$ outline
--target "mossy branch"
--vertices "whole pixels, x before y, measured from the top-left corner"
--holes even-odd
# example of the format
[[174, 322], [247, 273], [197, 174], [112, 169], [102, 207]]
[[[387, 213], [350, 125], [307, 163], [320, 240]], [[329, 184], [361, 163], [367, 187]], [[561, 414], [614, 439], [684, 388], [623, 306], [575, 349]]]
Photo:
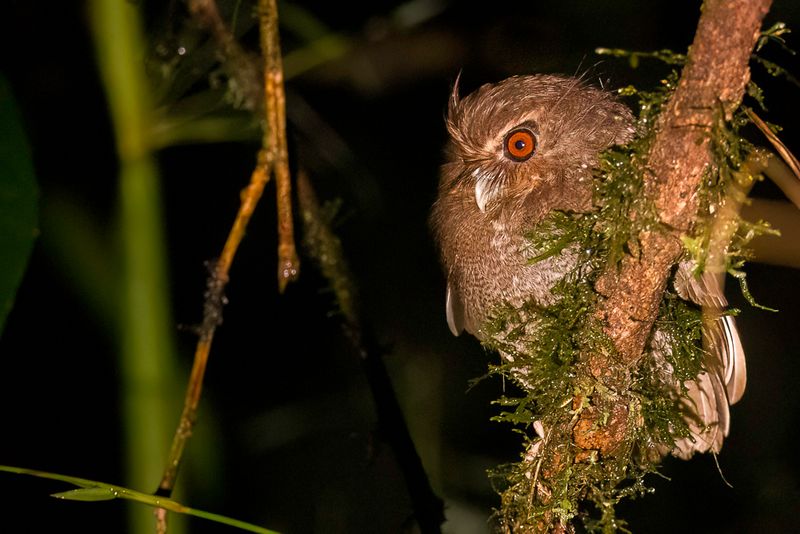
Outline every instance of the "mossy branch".
[[[771, 4], [770, 0], [707, 0], [704, 4], [697, 31], [677, 88], [660, 116], [657, 133], [647, 158], [647, 173], [644, 180], [646, 194], [653, 200], [662, 228], [642, 231], [638, 237], [640, 254], [625, 256], [617, 272], [610, 274], [598, 288], [607, 298], [601, 301], [596, 313], [605, 323], [605, 332], [613, 342], [620, 362], [608, 361], [603, 354], [588, 358], [592, 374], [600, 378], [606, 369], [621, 365], [634, 366], [640, 359], [657, 314], [671, 269], [684, 251], [679, 237], [693, 227], [698, 205], [698, 191], [705, 173], [712, 164], [711, 131], [720, 108], [728, 118], [741, 101], [749, 75], [748, 61], [759, 34], [760, 25]], [[626, 426], [633, 423], [624, 418], [610, 423]], [[601, 449], [612, 450], [615, 443], [603, 443]], [[625, 384], [614, 384], [620, 390], [626, 390]]]
[[[587, 355], [586, 362], [590, 373], [615, 391], [622, 392], [631, 390], [633, 375], [625, 370], [638, 366], [658, 312], [672, 267], [684, 253], [680, 238], [694, 226], [698, 209], [698, 192], [708, 169], [713, 165], [712, 146], [712, 129], [721, 112], [728, 120], [739, 105], [749, 78], [748, 61], [759, 34], [761, 23], [771, 4], [770, 0], [706, 0], [686, 63], [676, 89], [659, 117], [656, 134], [646, 158], [644, 193], [653, 203], [660, 225], [642, 230], [637, 237], [636, 253], [627, 255], [602, 277], [596, 288], [605, 298], [600, 300], [594, 315], [604, 323], [604, 331], [614, 344], [614, 353], [597, 352]], [[574, 428], [573, 443], [597, 451], [602, 455], [613, 455], [638, 423], [630, 412], [630, 399], [623, 395], [604, 404], [603, 411], [609, 418], [598, 432], [596, 410], [584, 410]], [[634, 220], [642, 214], [630, 213]]]
[[640, 234], [641, 253], [638, 257], [630, 256], [624, 258], [616, 282], [605, 288], [606, 298], [597, 313], [606, 321], [606, 330], [623, 359], [628, 363], [637, 361], [641, 356], [672, 266], [682, 253], [680, 236], [692, 227], [697, 211], [697, 193], [705, 172], [712, 162], [710, 133], [720, 106], [728, 117], [741, 101], [749, 75], [748, 63], [761, 23], [771, 4], [771, 0], [706, 0], [696, 34], [677, 88], [659, 119], [658, 132], [648, 155], [648, 173], [645, 177], [646, 194], [654, 200], [659, 219], [666, 226], [667, 231], [645, 231]]
[[[686, 64], [679, 79], [677, 72], [665, 78], [663, 92], [640, 93], [642, 133], [628, 146], [614, 149], [603, 155], [595, 193], [596, 211], [570, 219], [556, 215], [545, 222], [555, 225], [553, 236], [580, 243], [579, 265], [588, 264], [589, 276], [578, 268], [577, 280], [564, 280], [552, 290], [562, 300], [544, 310], [521, 309], [523, 317], [537, 317], [537, 330], [526, 340], [524, 328], [512, 329], [502, 324], [493, 330], [512, 346], [501, 348], [514, 357], [498, 371], [518, 381], [527, 396], [510, 404], [530, 413], [536, 434], [527, 441], [522, 461], [500, 474], [506, 486], [498, 519], [505, 532], [574, 532], [573, 518], [580, 516], [589, 530], [615, 531], [624, 523], [614, 518], [614, 505], [622, 498], [647, 492], [642, 479], [677, 442], [690, 436], [680, 408], [681, 394], [663, 386], [655, 362], [644, 358], [645, 348], [661, 341], [671, 348], [665, 356], [679, 384], [698, 375], [704, 363], [700, 344], [702, 319], [699, 311], [666, 290], [674, 266], [686, 252], [682, 239], [702, 230], [697, 243], [707, 267], [724, 274], [731, 256], [728, 244], [737, 226], [741, 186], [748, 187], [756, 171], [748, 170], [750, 146], [737, 135], [744, 113], [738, 109], [749, 79], [748, 63], [770, 0], [706, 0], [693, 44], [687, 57], [660, 51], [658, 58], [673, 64]], [[556, 239], [544, 243], [540, 237], [532, 240], [535, 250], [563, 249], [564, 243]], [[581, 507], [584, 502], [594, 503], [602, 517], [595, 521]], [[498, 315], [512, 325], [525, 325], [506, 312]], [[709, 238], [715, 222], [731, 226]], [[547, 329], [549, 317], [555, 313], [558, 318], [555, 329]], [[662, 340], [652, 338], [657, 317]], [[499, 417], [513, 423], [515, 415], [507, 411]], [[716, 221], [708, 216], [709, 202], [713, 205]], [[738, 172], [748, 183], [736, 184]]]

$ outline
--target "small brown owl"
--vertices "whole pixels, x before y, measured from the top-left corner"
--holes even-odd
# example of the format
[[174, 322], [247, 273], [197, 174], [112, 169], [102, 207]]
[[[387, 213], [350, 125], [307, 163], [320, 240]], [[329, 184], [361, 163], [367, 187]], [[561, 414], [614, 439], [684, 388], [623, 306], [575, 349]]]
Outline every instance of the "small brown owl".
[[[449, 104], [447, 127], [450, 137], [431, 220], [447, 279], [446, 316], [449, 327], [456, 336], [464, 329], [482, 340], [482, 329], [493, 310], [504, 303], [517, 307], [532, 299], [537, 305], [546, 306], [554, 302], [553, 285], [574, 268], [579, 256], [569, 249], [541, 261], [531, 262], [536, 253], [525, 236], [553, 210], [584, 212], [592, 209], [592, 182], [600, 151], [632, 140], [635, 130], [631, 111], [606, 91], [591, 87], [576, 78], [537, 75], [512, 77], [495, 84], [487, 84], [460, 100], [456, 86]], [[729, 428], [729, 406], [742, 396], [746, 378], [744, 356], [732, 317], [720, 316], [707, 331], [708, 344], [714, 354], [695, 381], [685, 384], [690, 392], [685, 415], [693, 436], [679, 441], [672, 453], [686, 459], [695, 452], [718, 451]], [[692, 276], [689, 264], [683, 264], [676, 278], [676, 290], [683, 297], [718, 310], [726, 305], [719, 280], [713, 275]], [[651, 346], [654, 355], [669, 348]]]

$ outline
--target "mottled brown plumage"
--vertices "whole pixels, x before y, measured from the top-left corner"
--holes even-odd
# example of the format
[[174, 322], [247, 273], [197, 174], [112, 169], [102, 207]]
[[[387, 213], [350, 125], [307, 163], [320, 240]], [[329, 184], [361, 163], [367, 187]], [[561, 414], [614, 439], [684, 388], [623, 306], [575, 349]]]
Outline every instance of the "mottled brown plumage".
[[[575, 78], [541, 75], [512, 77], [495, 84], [487, 84], [461, 100], [455, 87], [450, 101], [447, 125], [450, 138], [431, 221], [448, 282], [446, 305], [448, 325], [457, 336], [463, 329], [483, 340], [483, 327], [493, 310], [505, 302], [517, 307], [530, 300], [546, 306], [555, 300], [551, 290], [554, 283], [574, 268], [578, 257], [570, 247], [560, 254], [532, 264], [529, 259], [537, 255], [524, 235], [553, 210], [584, 212], [592, 208], [592, 178], [601, 150], [629, 141], [635, 133], [631, 111], [607, 92], [590, 86]], [[714, 357], [707, 366], [708, 370], [688, 385], [691, 401], [686, 411], [694, 438], [679, 441], [673, 453], [686, 458], [695, 451], [718, 450], [728, 430], [728, 393], [735, 403], [744, 387], [744, 360], [732, 320], [727, 318], [710, 327]], [[716, 277], [693, 278], [688, 265], [683, 267], [682, 287], [685, 297], [705, 305], [711, 301], [717, 310], [726, 304]], [[653, 348], [655, 358], [669, 347]], [[669, 380], [671, 369], [665, 368], [665, 380]], [[519, 142], [513, 133], [524, 133]]]
[[[491, 85], [485, 85], [460, 101], [455, 91], [450, 102], [447, 127], [451, 137], [447, 162], [443, 165], [438, 198], [433, 208], [432, 222], [448, 277], [448, 321], [455, 334], [464, 329], [481, 338], [479, 330], [494, 307], [505, 301], [518, 306], [532, 297], [542, 304], [551, 302], [550, 286], [575, 264], [572, 258], [556, 257], [531, 265], [526, 261], [532, 254], [523, 235], [552, 210], [586, 211], [591, 208], [592, 174], [599, 152], [611, 145], [629, 140], [633, 133], [631, 112], [605, 92], [584, 85], [577, 79], [552, 76], [519, 76]], [[504, 155], [503, 139], [506, 133], [521, 125], [529, 125], [538, 139], [535, 154], [525, 162], [515, 162]]]

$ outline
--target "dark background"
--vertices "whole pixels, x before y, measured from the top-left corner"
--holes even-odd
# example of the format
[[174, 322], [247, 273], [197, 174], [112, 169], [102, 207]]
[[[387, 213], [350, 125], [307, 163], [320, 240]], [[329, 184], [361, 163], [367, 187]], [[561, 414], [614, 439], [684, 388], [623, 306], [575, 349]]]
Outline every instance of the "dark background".
[[[650, 87], [667, 71], [651, 61], [632, 71], [623, 60], [600, 58], [592, 52], [598, 46], [645, 50], [668, 48], [682, 52], [692, 40], [700, 2], [587, 1], [506, 3], [414, 2], [434, 11], [421, 22], [404, 24], [399, 2], [378, 1], [354, 12], [333, 1], [296, 3], [352, 42], [348, 53], [287, 82], [293, 152], [308, 168], [322, 198], [342, 200], [337, 229], [360, 287], [365, 319], [391, 351], [386, 360], [435, 489], [446, 501], [449, 532], [485, 532], [487, 515], [498, 503], [484, 470], [517, 458], [519, 438], [504, 426], [489, 421], [502, 386], [498, 380], [485, 381], [467, 393], [469, 380], [482, 375], [496, 356], [484, 352], [473, 338], [452, 338], [444, 318], [444, 284], [427, 226], [445, 135], [443, 120], [449, 90], [460, 69], [464, 95], [482, 83], [522, 72], [584, 73], [593, 82]], [[328, 313], [334, 307], [324, 282], [307, 259], [300, 281], [279, 297], [276, 292], [274, 190], [269, 186], [232, 270], [225, 319], [212, 350], [198, 430], [210, 435], [202, 465], [183, 471], [186, 503], [288, 532], [400, 532], [410, 513], [408, 498], [390, 450], [375, 432], [375, 414], [359, 364]], [[123, 482], [117, 339], [109, 322], [74, 283], [53, 239], [58, 226], [75, 222], [56, 218], [54, 206], [65, 199], [80, 206], [91, 224], [105, 232], [109, 258], [115, 254], [116, 164], [113, 138], [82, 2], [8, 2], [0, 9], [1, 67], [16, 94], [33, 151], [41, 195], [42, 231], [0, 342], [0, 463], [38, 468], [111, 482]], [[731, 488], [725, 485], [711, 456], [663, 463], [663, 478], [651, 477], [654, 494], [619, 507], [633, 532], [794, 532], [800, 511], [799, 396], [797, 272], [792, 269], [750, 264], [749, 285], [758, 300], [781, 311], [777, 315], [746, 306], [732, 282], [728, 290], [733, 305], [743, 309], [739, 322], [748, 356], [748, 391], [733, 411], [731, 435], [717, 461]], [[159, 153], [169, 249], [170, 297], [185, 375], [196, 337], [184, 327], [200, 321], [206, 261], [219, 253], [251, 169], [259, 141], [172, 147]], [[0, 532], [126, 532], [126, 503], [69, 503], [46, 497], [65, 485], [0, 473]], [[770, 78], [756, 65], [753, 76], [767, 91], [768, 120], [784, 125], [783, 142], [800, 152], [798, 86]], [[183, 7], [143, 4], [152, 42], [172, 46], [185, 30]], [[800, 3], [777, 0], [766, 21], [800, 26]], [[768, 54], [797, 74], [797, 59], [775, 50]], [[192, 520], [191, 532], [225, 532], [225, 527]], [[775, 187], [761, 183], [754, 194], [777, 198]], [[298, 37], [283, 36], [286, 52], [300, 45]], [[253, 46], [257, 37], [252, 30], [243, 39]], [[97, 266], [114, 272], [113, 260]]]

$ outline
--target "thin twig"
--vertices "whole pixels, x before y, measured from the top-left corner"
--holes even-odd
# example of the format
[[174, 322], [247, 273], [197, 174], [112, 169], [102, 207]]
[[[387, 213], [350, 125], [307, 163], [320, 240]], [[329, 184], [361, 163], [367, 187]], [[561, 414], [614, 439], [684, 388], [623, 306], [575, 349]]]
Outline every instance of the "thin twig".
[[[221, 254], [212, 269], [212, 273], [209, 277], [205, 297], [203, 321], [199, 329], [199, 337], [195, 352], [194, 360], [185, 396], [183, 411], [173, 440], [168, 459], [157, 493], [164, 496], [170, 496], [174, 487], [186, 445], [196, 420], [205, 371], [215, 330], [222, 323], [222, 308], [224, 304], [224, 289], [229, 279], [229, 271], [236, 252], [245, 234], [245, 230], [258, 202], [269, 179], [263, 157], [259, 157], [259, 163], [252, 173], [250, 183], [242, 193], [240, 207]], [[163, 508], [156, 511], [157, 521], [157, 529], [159, 533], [166, 532], [166, 512]]]
[[[250, 219], [269, 179], [271, 172], [275, 173], [278, 183], [279, 233], [280, 237], [279, 254], [280, 270], [279, 287], [282, 292], [286, 283], [297, 276], [298, 262], [294, 246], [291, 216], [291, 192], [289, 178], [285, 128], [285, 102], [277, 30], [277, 10], [274, 0], [260, 1], [262, 43], [264, 63], [265, 130], [262, 147], [248, 187], [241, 193], [241, 205], [220, 256], [213, 266], [208, 282], [205, 298], [203, 319], [179, 425], [174, 436], [167, 464], [157, 494], [167, 496], [172, 493], [188, 439], [191, 435], [196, 418], [206, 367], [215, 330], [221, 324], [224, 301], [224, 290], [229, 280], [229, 271]], [[227, 30], [221, 25], [213, 0], [199, 0], [193, 3], [205, 9], [204, 13], [215, 15], [208, 24], [228, 51], [235, 45], [225, 39]], [[160, 508], [157, 512], [157, 531], [166, 533], [166, 511]]]
[[287, 284], [297, 278], [299, 270], [299, 260], [295, 249], [291, 202], [291, 188], [286, 137], [285, 97], [283, 85], [283, 74], [279, 40], [277, 9], [275, 0], [259, 0], [261, 46], [264, 57], [264, 71], [265, 103], [267, 123], [264, 134], [264, 146], [267, 150], [267, 157], [276, 178], [279, 243], [278, 248], [278, 279], [279, 291], [283, 292]]
[[242, 193], [241, 204], [232, 228], [228, 236], [221, 255], [213, 267], [207, 286], [205, 297], [203, 322], [199, 330], [199, 339], [196, 347], [194, 361], [185, 398], [183, 411], [171, 450], [168, 463], [159, 486], [161, 492], [172, 493], [180, 462], [186, 442], [191, 434], [202, 389], [202, 382], [213, 338], [216, 328], [222, 321], [222, 308], [224, 304], [224, 289], [229, 279], [228, 274], [236, 252], [245, 232], [247, 225], [268, 180], [268, 176], [263, 165], [258, 165], [252, 174], [250, 184]]
[[752, 109], [746, 108], [745, 110], [748, 116], [770, 142], [781, 157], [784, 163], [773, 157], [768, 159], [765, 172], [773, 181], [796, 206], [800, 207], [800, 163], [794, 155], [771, 129]]
[[794, 155], [764, 121], [750, 108], [745, 108], [746, 114], [761, 131], [770, 142], [776, 150], [793, 172], [796, 178], [800, 178], [800, 163]]

